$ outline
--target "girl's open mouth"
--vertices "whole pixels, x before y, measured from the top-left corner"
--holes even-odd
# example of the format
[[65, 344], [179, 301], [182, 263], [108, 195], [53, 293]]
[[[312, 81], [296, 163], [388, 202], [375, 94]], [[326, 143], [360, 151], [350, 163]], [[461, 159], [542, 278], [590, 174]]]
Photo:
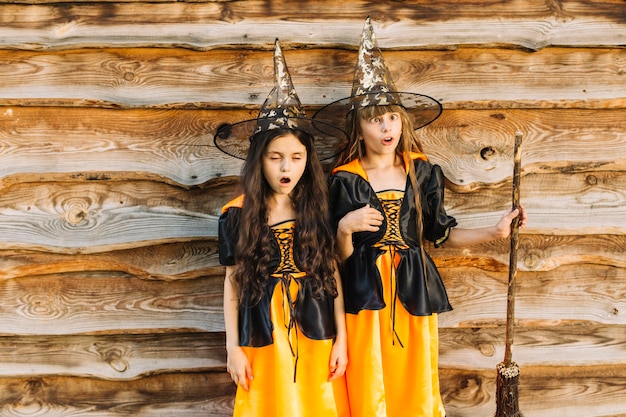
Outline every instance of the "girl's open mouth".
[[286, 177], [284, 177], [279, 180], [279, 182], [282, 184], [289, 184], [291, 182], [290, 178]]

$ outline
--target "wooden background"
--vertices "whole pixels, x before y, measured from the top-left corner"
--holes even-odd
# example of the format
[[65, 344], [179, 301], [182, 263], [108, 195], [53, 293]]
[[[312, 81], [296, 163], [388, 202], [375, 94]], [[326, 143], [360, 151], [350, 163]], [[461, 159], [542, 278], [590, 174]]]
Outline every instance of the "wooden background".
[[[299, 95], [311, 116], [319, 106], [349, 94], [356, 52], [365, 17], [371, 15], [379, 42], [399, 89], [431, 95], [444, 103], [443, 117], [420, 132], [429, 157], [441, 165], [448, 179], [447, 208], [466, 228], [493, 224], [510, 204], [514, 132], [524, 133], [521, 198], [531, 217], [520, 242], [514, 359], [521, 365], [520, 408], [526, 417], [561, 416], [626, 416], [626, 78], [626, 2], [622, 0], [340, 1], [178, 1], [88, 0], [81, 2], [8, 0], [0, 5], [0, 388], [0, 416], [229, 416], [235, 388], [226, 374], [221, 299], [223, 272], [216, 258], [216, 221], [221, 205], [233, 196], [241, 164], [224, 156], [212, 145], [212, 134], [220, 124], [253, 117], [273, 84], [272, 48], [278, 35]], [[442, 393], [449, 417], [487, 417], [495, 414], [495, 367], [504, 357], [508, 241], [461, 250], [432, 250], [449, 290], [454, 311], [440, 316]]]

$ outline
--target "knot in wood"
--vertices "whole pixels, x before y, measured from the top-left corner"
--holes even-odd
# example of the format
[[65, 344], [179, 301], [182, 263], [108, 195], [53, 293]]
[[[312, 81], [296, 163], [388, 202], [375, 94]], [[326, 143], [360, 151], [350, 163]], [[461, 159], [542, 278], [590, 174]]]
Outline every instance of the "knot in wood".
[[526, 252], [525, 256], [523, 258], [523, 262], [524, 266], [530, 270], [536, 269], [540, 264], [542, 260], [542, 257], [540, 253], [533, 252], [532, 250]]
[[28, 396], [37, 396], [43, 391], [45, 387], [45, 383], [40, 379], [30, 379], [25, 383], [24, 390]]
[[495, 347], [491, 344], [481, 343], [479, 346], [479, 350], [483, 356], [489, 357], [493, 357], [495, 355], [496, 351]]
[[84, 221], [88, 214], [88, 213], [83, 207], [73, 206], [67, 211], [66, 216], [66, 220], [73, 225], [76, 225]]
[[116, 346], [102, 347], [96, 347], [97, 351], [104, 361], [110, 365], [114, 370], [120, 373], [126, 372], [130, 366], [128, 362], [124, 358], [124, 349]]
[[490, 146], [488, 146], [483, 148], [482, 148], [480, 152], [480, 155], [483, 160], [488, 160], [491, 158], [495, 155], [496, 155], [496, 150]]
[[586, 177], [586, 181], [588, 185], [597, 185], [598, 183], [598, 178], [594, 175], [589, 175]]
[[116, 356], [112, 356], [108, 358], [107, 357], [107, 361], [112, 368], [116, 371], [120, 373], [124, 372], [128, 369], [129, 365], [125, 360], [120, 357]]

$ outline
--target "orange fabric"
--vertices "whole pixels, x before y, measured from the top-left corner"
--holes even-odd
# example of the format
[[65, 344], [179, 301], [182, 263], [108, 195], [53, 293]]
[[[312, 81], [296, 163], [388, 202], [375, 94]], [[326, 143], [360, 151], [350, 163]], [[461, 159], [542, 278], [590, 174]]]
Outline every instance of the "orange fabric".
[[[284, 303], [283, 287], [279, 284], [275, 289], [271, 304], [271, 318], [274, 325], [274, 344], [259, 348], [243, 347], [251, 363], [254, 379], [250, 383], [250, 391], [237, 390], [234, 417], [350, 417], [345, 379], [341, 378], [331, 383], [327, 381], [329, 374], [329, 362], [332, 340], [314, 340], [306, 338], [299, 330], [293, 329], [288, 337], [286, 323], [289, 319], [289, 309]], [[296, 382], [293, 381], [295, 359], [292, 354], [289, 341], [298, 354]], [[294, 300], [297, 292], [297, 285], [294, 278], [289, 286]]]
[[[304, 278], [305, 274], [301, 272], [291, 273], [288, 283], [289, 298], [285, 291], [287, 285], [280, 282], [275, 287], [270, 306], [270, 316], [273, 326], [273, 344], [259, 348], [243, 347], [252, 367], [254, 378], [250, 383], [250, 388], [248, 392], [238, 388], [235, 400], [234, 417], [350, 417], [348, 398], [344, 377], [328, 383], [330, 356], [333, 340], [313, 340], [304, 336], [296, 325], [289, 332], [290, 312], [289, 299], [296, 300], [298, 291], [298, 280]], [[294, 370], [296, 370], [296, 379], [294, 383]]]
[[[341, 166], [340, 166], [333, 169], [331, 174], [333, 175], [339, 171], [344, 171], [352, 173], [360, 176], [366, 180], [368, 179], [366, 172], [361, 165], [359, 159], [355, 159]], [[408, 164], [413, 160], [417, 159], [421, 159], [427, 161], [427, 158], [425, 154], [418, 152], [410, 152], [410, 159], [405, 158], [405, 170], [407, 173], [409, 169]]]
[[[412, 316], [404, 308], [395, 295], [395, 268], [400, 260], [392, 246], [383, 246], [385, 251], [376, 262], [381, 274], [386, 307], [381, 310], [364, 310], [356, 314], [346, 314], [348, 341], [348, 368], [346, 373], [352, 417], [444, 417], [445, 413], [440, 394], [438, 370], [438, 330], [437, 315], [425, 316]], [[395, 307], [395, 313], [391, 310]]]
[[243, 206], [244, 196], [243, 194], [242, 194], [230, 201], [222, 207], [222, 213], [225, 213], [229, 208], [234, 207], [240, 208]]

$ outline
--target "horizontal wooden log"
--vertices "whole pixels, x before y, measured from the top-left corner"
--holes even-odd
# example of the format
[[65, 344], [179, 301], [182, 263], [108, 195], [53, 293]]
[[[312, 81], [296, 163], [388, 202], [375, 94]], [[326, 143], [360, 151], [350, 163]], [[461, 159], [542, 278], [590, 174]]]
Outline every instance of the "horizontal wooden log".
[[[535, 325], [551, 325], [573, 321], [615, 325], [626, 325], [626, 269], [603, 265], [588, 265], [583, 268], [578, 265], [570, 265], [544, 272], [518, 272], [516, 282], [515, 318], [522, 323], [531, 323]], [[454, 310], [439, 315], [439, 323], [441, 327], [472, 327], [497, 324], [502, 325], [506, 320], [508, 273], [488, 272], [470, 267], [458, 268], [440, 268]]]
[[[623, 393], [626, 388], [626, 365], [587, 367], [578, 366], [574, 367], [551, 366], [547, 367], [521, 367], [520, 372], [519, 395], [519, 408], [525, 417], [543, 417], [554, 414], [556, 409], [560, 415], [571, 417], [602, 417], [623, 415], [626, 411], [626, 404], [623, 400]], [[465, 371], [444, 368], [440, 370], [442, 396], [448, 417], [461, 417], [494, 416], [496, 404], [495, 394], [496, 371]]]
[[74, 274], [25, 277], [16, 280], [0, 281], [0, 298], [4, 300], [0, 307], [1, 335], [46, 335], [114, 333], [127, 332], [156, 333], [211, 331], [224, 331], [223, 318], [223, 275], [179, 281], [150, 281], [133, 278], [125, 274], [103, 273]]
[[[88, 417], [97, 416], [130, 415], [142, 417], [165, 415], [205, 416], [209, 415], [218, 417], [231, 415], [235, 387], [225, 372], [209, 373], [182, 373], [160, 374], [128, 381], [113, 381], [82, 377], [60, 376], [30, 377], [26, 378], [12, 377], [0, 378], [0, 411], [7, 416], [66, 415], [67, 409]], [[621, 398], [621, 394], [626, 387], [626, 370], [623, 365], [613, 366], [583, 367], [521, 367], [519, 394], [519, 406], [524, 415], [530, 417], [542, 417], [556, 409], [562, 410], [570, 417], [615, 416], [626, 411], [626, 407]], [[469, 417], [493, 415], [495, 409], [496, 371], [469, 371], [443, 367], [440, 371], [442, 394], [448, 417]]]
[[223, 417], [232, 416], [232, 410], [235, 387], [226, 372], [183, 373], [159, 374], [128, 381], [112, 381], [93, 378], [59, 376], [22, 378], [18, 377], [0, 378], [0, 413], [6, 417], [21, 416], [66, 416], [70, 414], [91, 417], [131, 416], [140, 417], [177, 416], [204, 417], [208, 416]]
[[[18, 107], [0, 108], [0, 152], [2, 185], [6, 187], [16, 182], [65, 180], [76, 181], [151, 179], [188, 187], [203, 185], [210, 181], [239, 174], [243, 162], [227, 156], [215, 148], [212, 136], [220, 124], [238, 119], [223, 119], [220, 112], [201, 110], [106, 110], [94, 108]], [[255, 118], [258, 112], [240, 111], [235, 116], [241, 120]]]
[[39, 336], [0, 336], [0, 378], [13, 377], [39, 377], [52, 376], [60, 374], [110, 380], [131, 380], [155, 374], [177, 372], [225, 372], [226, 364], [225, 338], [223, 333], [208, 333], [204, 332], [190, 333], [173, 332], [165, 334], [118, 334]]
[[[221, 124], [255, 118], [257, 113], [252, 110], [181, 110], [72, 108], [52, 107], [11, 107], [0, 108], [0, 186], [7, 187], [19, 182], [60, 181], [132, 180], [152, 179], [188, 188], [202, 186], [218, 187], [240, 173], [242, 162], [226, 156], [213, 146], [213, 134]], [[452, 188], [459, 192], [468, 192], [488, 184], [496, 184], [511, 177], [513, 137], [517, 130], [523, 132], [523, 174], [550, 173], [565, 173], [626, 170], [626, 149], [622, 145], [626, 137], [626, 109], [599, 110], [565, 109], [515, 110], [445, 110], [438, 120], [418, 132], [426, 153], [432, 162], [442, 166]], [[307, 107], [307, 114], [313, 114], [319, 107]], [[217, 194], [222, 192], [216, 188], [210, 192]]]
[[598, 171], [621, 171], [626, 169], [626, 150], [623, 144], [626, 139], [626, 113], [620, 109], [608, 110], [555, 109], [527, 110], [508, 109], [479, 111], [465, 110], [444, 110], [440, 118], [431, 125], [418, 131], [425, 153], [433, 163], [441, 165], [451, 188], [459, 192], [468, 192], [478, 187], [499, 182], [512, 177], [513, 165], [513, 143], [516, 132], [522, 132], [522, 163], [524, 175], [552, 173], [571, 174]]
[[[562, 266], [580, 266], [590, 264], [626, 268], [626, 254], [623, 249], [626, 245], [626, 235], [557, 235], [525, 234], [520, 237], [517, 257], [518, 261], [517, 266], [518, 271], [548, 271], [556, 269]], [[499, 240], [488, 243], [461, 249], [449, 249], [444, 247], [436, 249], [430, 249], [429, 253], [439, 268], [450, 268], [473, 267], [488, 271], [508, 272], [510, 245], [508, 240]]]
[[[215, 218], [223, 204], [236, 194], [231, 184], [224, 188], [185, 191], [162, 184], [143, 181], [125, 183], [110, 181], [85, 184], [78, 183], [64, 184], [43, 183], [38, 185], [24, 184], [13, 186], [3, 194], [4, 207], [0, 210], [1, 246], [5, 248], [17, 248], [32, 245], [54, 251], [73, 253], [93, 253], [127, 246], [148, 245], [162, 240], [215, 237], [217, 233]], [[624, 230], [622, 211], [623, 191], [619, 186], [623, 181], [621, 172], [600, 172], [591, 173], [532, 175], [524, 176], [522, 197], [530, 216], [528, 230], [522, 233], [551, 234], [556, 230], [553, 223], [555, 213], [559, 213], [558, 233], [575, 235], [583, 231], [593, 234], [619, 233]], [[446, 201], [449, 213], [456, 216], [463, 227], [476, 227], [494, 224], [509, 204], [509, 192], [505, 184], [489, 191], [476, 189], [469, 193], [448, 193]], [[533, 261], [525, 260], [529, 268], [545, 257], [540, 255]], [[569, 199], [568, 212], [560, 210]], [[135, 232], [125, 232], [123, 227], [133, 228]], [[32, 201], [31, 195], [42, 197]], [[618, 266], [624, 261], [617, 257]], [[569, 241], [573, 238], [561, 237]], [[205, 209], [213, 214], [206, 214]]]
[[[520, 187], [521, 201], [528, 213], [527, 228], [538, 234], [620, 234], [626, 232], [626, 190], [621, 184], [626, 184], [626, 171], [581, 172], [540, 175], [522, 174]], [[498, 185], [498, 189], [487, 193], [483, 188], [470, 193], [447, 193], [445, 198], [447, 213], [458, 218], [460, 227], [481, 227], [495, 225], [504, 211], [511, 207], [511, 180]]]
[[44, 275], [59, 274], [106, 272], [121, 272], [140, 279], [166, 281], [192, 279], [207, 276], [223, 276], [224, 268], [218, 264], [217, 239], [200, 241], [178, 242], [159, 245], [138, 247], [115, 251], [80, 253], [73, 252], [62, 253], [27, 250], [8, 250], [0, 251], [0, 280], [6, 280]]
[[15, 0], [13, 4], [4, 4], [0, 22], [0, 46], [7, 48], [42, 49], [101, 46], [180, 46], [196, 49], [207, 49], [228, 45], [247, 46], [271, 43], [278, 32], [286, 43], [357, 46], [365, 15], [372, 15], [380, 42], [386, 47], [403, 47], [417, 45], [421, 47], [439, 48], [481, 44], [499, 44], [535, 50], [552, 45], [571, 46], [622, 46], [625, 25], [622, 13], [623, 3], [613, 0], [587, 2], [575, 1], [560, 1], [549, 4], [540, 0], [525, 1], [523, 5], [483, 0], [478, 8], [475, 3], [455, 2], [451, 0], [436, 2], [351, 1], [349, 9], [341, 2], [308, 1], [305, 8], [295, 8], [287, 1], [273, 1], [270, 8], [265, 1], [174, 2], [158, 0], [149, 4], [125, 0], [119, 1], [54, 2], [50, 0], [39, 0], [37, 6], [19, 5], [26, 0]]
[[[28, 184], [22, 184], [11, 188], [3, 194], [3, 204], [0, 210], [0, 248], [54, 248], [58, 251], [83, 252], [98, 251], [97, 247], [105, 247], [110, 250], [149, 245], [182, 240], [190, 240], [217, 235], [218, 204], [207, 204], [208, 208], [212, 205], [214, 213], [205, 213], [205, 202], [212, 198], [208, 190], [196, 190], [186, 191], [163, 184], [148, 182], [97, 182], [85, 183], [41, 183], [32, 187]], [[223, 203], [228, 202], [228, 196], [217, 200]]]
[[[157, 107], [201, 108], [259, 106], [274, 85], [272, 51], [231, 50], [213, 50], [201, 53], [175, 49], [134, 48], [136, 49], [75, 50], [59, 52], [40, 52], [0, 50], [0, 63], [4, 76], [0, 78], [0, 105], [20, 105], [105, 106], [119, 108]], [[440, 100], [446, 108], [492, 108], [548, 107], [625, 108], [626, 100], [622, 75], [626, 68], [626, 50], [617, 48], [551, 48], [534, 53], [497, 49], [463, 48], [453, 51], [386, 51], [385, 60], [396, 81], [397, 90], [422, 93]], [[312, 49], [284, 51], [300, 100], [307, 105], [319, 106], [350, 95], [356, 51]]]
[[[515, 362], [521, 367], [534, 366], [606, 366], [626, 363], [626, 325], [602, 325], [580, 322], [575, 324], [561, 324], [546, 326], [518, 325], [514, 330], [514, 343], [512, 349]], [[440, 342], [440, 361], [440, 367], [472, 370], [489, 369], [496, 369], [496, 365], [504, 360], [505, 344], [505, 326], [485, 326], [472, 328], [441, 328], [439, 332]]]
[[[178, 241], [200, 240], [217, 237], [217, 219], [223, 205], [236, 195], [236, 182], [232, 180], [215, 188], [185, 190], [162, 183], [150, 181], [100, 181], [61, 183], [49, 182], [16, 184], [3, 191], [3, 206], [0, 210], [0, 249], [34, 249], [64, 253], [94, 253]], [[529, 215], [528, 225], [521, 234], [560, 235], [618, 235], [626, 232], [626, 210], [624, 190], [620, 185], [625, 182], [624, 171], [572, 172], [568, 173], [522, 174], [521, 199]], [[470, 228], [494, 225], [510, 206], [510, 179], [500, 183], [473, 189], [469, 192], [457, 193], [450, 190], [446, 195], [446, 208], [449, 214], [457, 218], [460, 227]]]
[[[120, 334], [21, 336], [0, 336], [0, 377], [21, 376], [51, 376], [58, 374], [113, 380], [128, 380], [154, 374], [176, 372], [217, 372], [226, 370], [225, 336], [223, 332], [210, 333], [202, 332], [190, 333], [173, 332], [161, 334]], [[532, 326], [520, 326], [515, 329], [514, 359], [521, 367], [538, 366], [599, 366], [623, 364], [626, 360], [625, 353], [624, 326], [610, 326], [580, 323], [579, 324], [536, 327]], [[439, 332], [440, 338], [440, 367], [467, 370], [494, 370], [504, 356], [505, 331], [503, 326], [489, 327], [472, 328], [441, 328]]]
[[[219, 264], [216, 237], [208, 240], [181, 242], [111, 251], [80, 253], [63, 253], [21, 250], [0, 250], [0, 281], [40, 275], [114, 271], [125, 273], [139, 279], [168, 281], [191, 279], [206, 276], [223, 276], [224, 270]], [[521, 236], [517, 267], [520, 272], [549, 271], [564, 266], [591, 264], [626, 268], [625, 235], [536, 235], [526, 234]], [[428, 252], [439, 268], [476, 268], [490, 272], [507, 273], [510, 247], [507, 240], [498, 241], [463, 249], [431, 248]]]

